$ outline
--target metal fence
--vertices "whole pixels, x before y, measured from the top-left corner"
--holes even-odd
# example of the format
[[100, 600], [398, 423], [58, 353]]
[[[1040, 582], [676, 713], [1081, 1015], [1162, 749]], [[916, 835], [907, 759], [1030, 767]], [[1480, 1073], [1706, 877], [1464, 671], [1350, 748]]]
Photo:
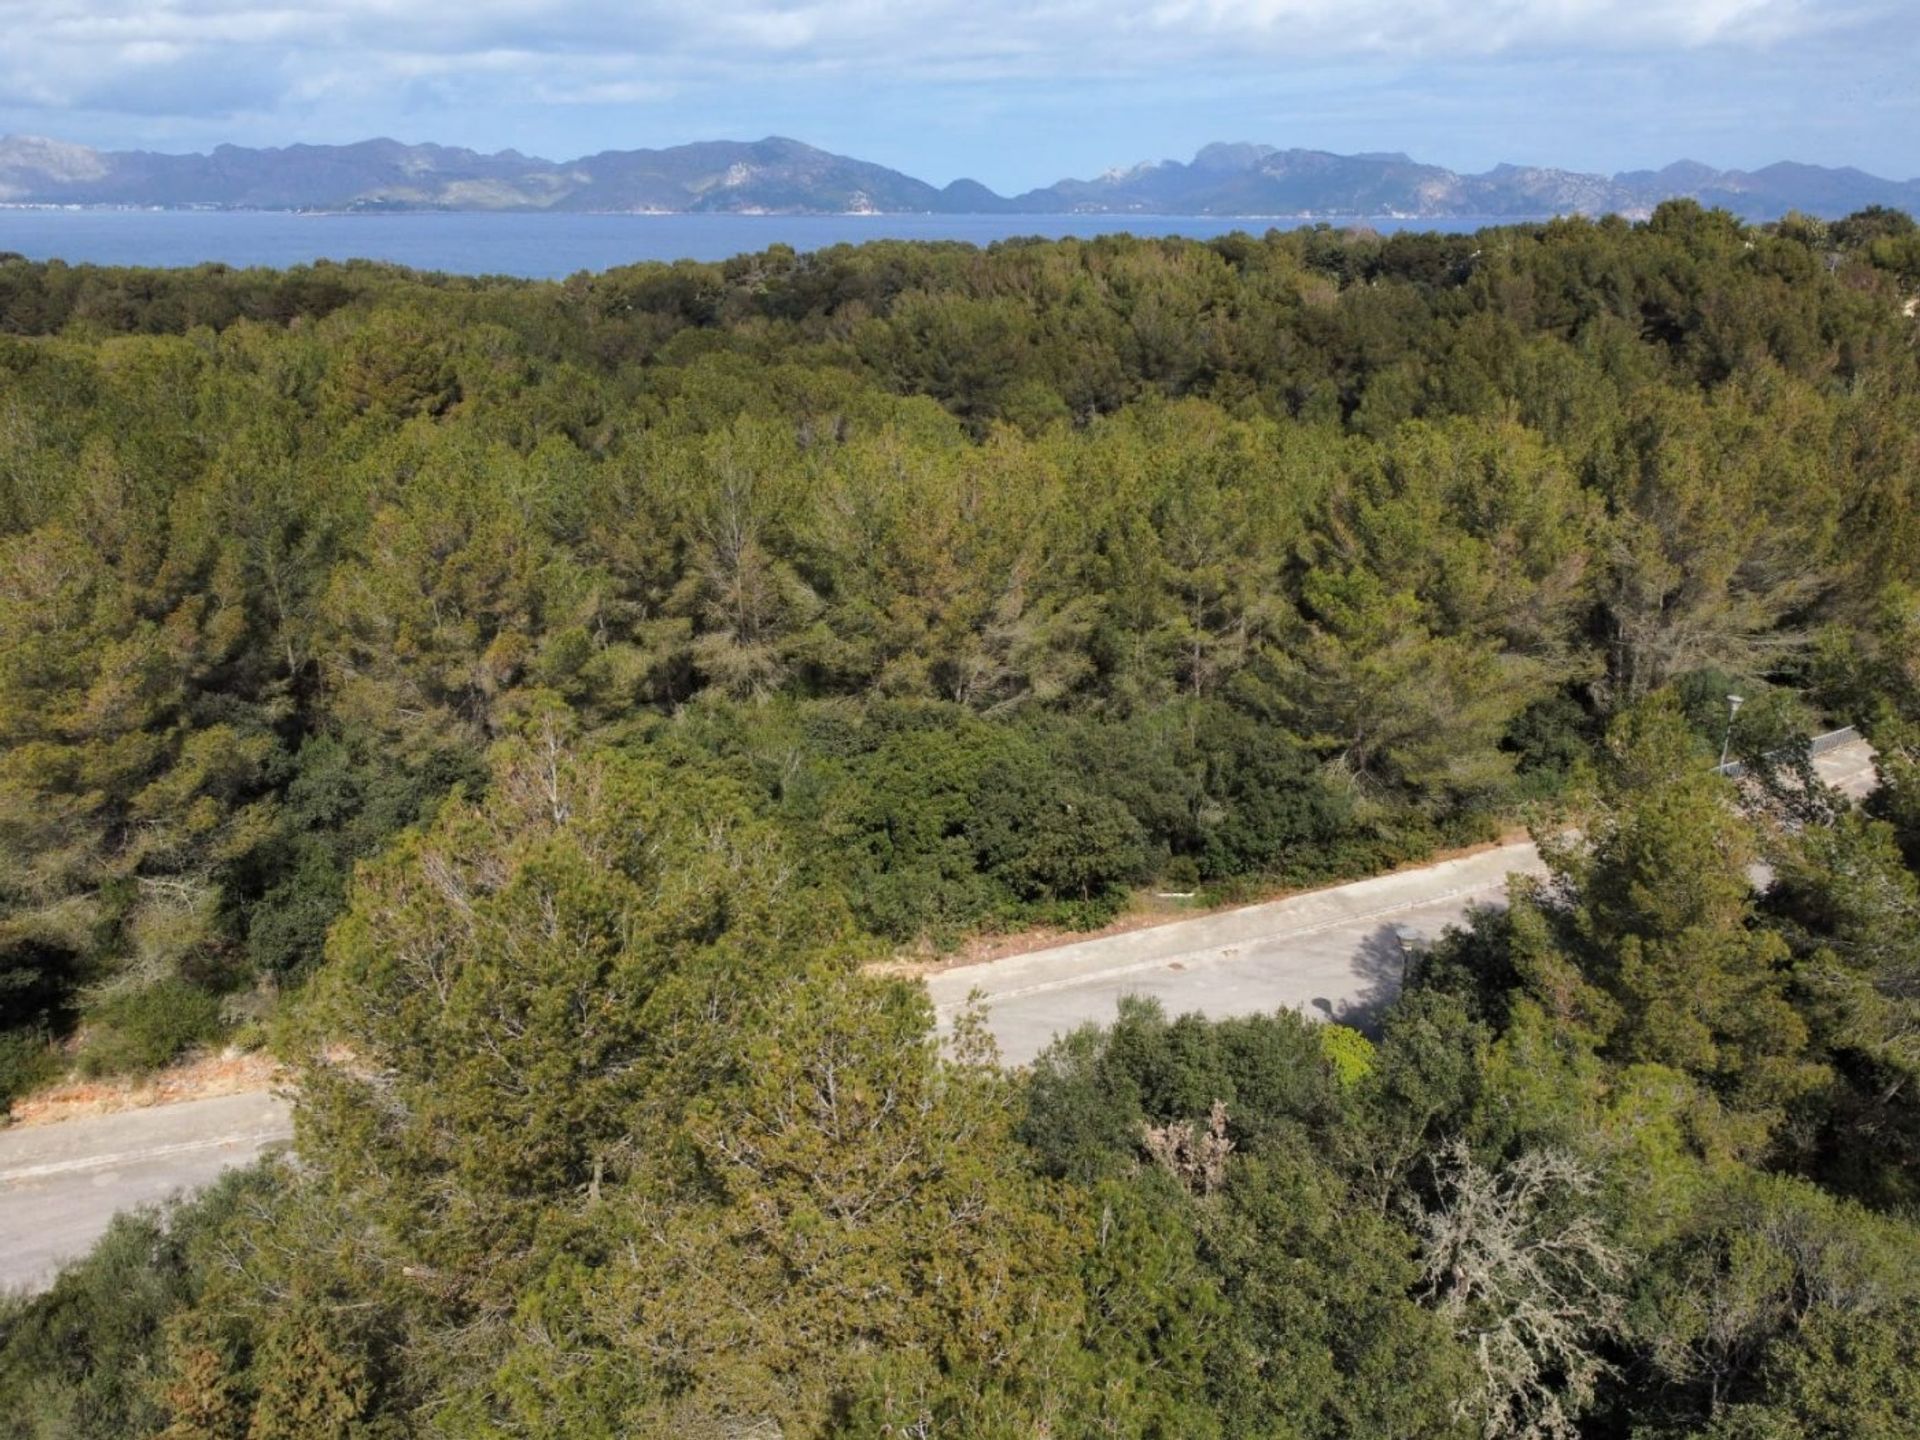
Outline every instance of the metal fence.
[[[1849, 726], [1813, 737], [1809, 743], [1809, 754], [1815, 757], [1862, 739], [1855, 727]], [[1746, 769], [1742, 762], [1733, 761], [1714, 767], [1714, 773], [1737, 779], [1745, 775]], [[1767, 758], [1786, 755], [1786, 751], [1777, 751]]]

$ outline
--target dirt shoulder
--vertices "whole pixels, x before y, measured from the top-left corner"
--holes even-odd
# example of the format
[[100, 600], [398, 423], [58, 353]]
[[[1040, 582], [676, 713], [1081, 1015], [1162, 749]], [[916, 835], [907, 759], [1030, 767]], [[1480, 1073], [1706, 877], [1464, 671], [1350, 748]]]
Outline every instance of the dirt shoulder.
[[9, 1115], [14, 1126], [36, 1126], [80, 1118], [271, 1089], [283, 1076], [282, 1067], [270, 1057], [260, 1052], [244, 1053], [230, 1051], [196, 1058], [144, 1077], [118, 1077], [96, 1080], [69, 1080], [14, 1101]]

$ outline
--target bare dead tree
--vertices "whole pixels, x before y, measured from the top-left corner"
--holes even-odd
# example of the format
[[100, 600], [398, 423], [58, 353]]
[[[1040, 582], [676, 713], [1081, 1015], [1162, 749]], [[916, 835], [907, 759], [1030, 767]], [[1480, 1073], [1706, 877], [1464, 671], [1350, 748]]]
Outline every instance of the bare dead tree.
[[1206, 1130], [1200, 1130], [1193, 1121], [1173, 1121], [1164, 1126], [1143, 1125], [1142, 1145], [1150, 1157], [1183, 1185], [1196, 1194], [1211, 1195], [1224, 1183], [1227, 1158], [1235, 1147], [1227, 1132], [1227, 1108], [1224, 1101], [1214, 1100]]
[[1600, 1343], [1619, 1333], [1624, 1319], [1619, 1287], [1628, 1269], [1628, 1255], [1611, 1243], [1588, 1201], [1598, 1185], [1591, 1171], [1565, 1151], [1534, 1151], [1496, 1172], [1476, 1163], [1464, 1141], [1454, 1140], [1432, 1158], [1437, 1193], [1431, 1206], [1411, 1208], [1423, 1251], [1422, 1296], [1450, 1319], [1459, 1337], [1474, 1347], [1483, 1377], [1481, 1392], [1463, 1402], [1489, 1440], [1556, 1440], [1577, 1434], [1577, 1417], [1592, 1403], [1597, 1383], [1611, 1369], [1597, 1352]]

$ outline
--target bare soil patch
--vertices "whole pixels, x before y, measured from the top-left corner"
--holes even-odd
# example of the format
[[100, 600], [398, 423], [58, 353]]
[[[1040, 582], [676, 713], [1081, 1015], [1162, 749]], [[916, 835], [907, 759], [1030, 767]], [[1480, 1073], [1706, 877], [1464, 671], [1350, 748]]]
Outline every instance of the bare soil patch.
[[146, 1076], [67, 1081], [15, 1101], [9, 1116], [15, 1125], [34, 1125], [272, 1088], [283, 1077], [280, 1065], [266, 1054], [229, 1051], [195, 1058]]

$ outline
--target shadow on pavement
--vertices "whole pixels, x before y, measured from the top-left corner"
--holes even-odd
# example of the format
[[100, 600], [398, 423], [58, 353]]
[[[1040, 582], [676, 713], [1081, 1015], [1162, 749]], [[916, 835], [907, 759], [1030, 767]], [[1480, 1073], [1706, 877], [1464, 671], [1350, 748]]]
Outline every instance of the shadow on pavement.
[[1404, 982], [1409, 959], [1406, 947], [1395, 925], [1382, 924], [1367, 934], [1355, 952], [1353, 971], [1362, 983], [1356, 996], [1341, 1003], [1336, 1009], [1320, 1001], [1313, 1002], [1333, 1019], [1377, 1039], [1386, 1009], [1399, 994]]

